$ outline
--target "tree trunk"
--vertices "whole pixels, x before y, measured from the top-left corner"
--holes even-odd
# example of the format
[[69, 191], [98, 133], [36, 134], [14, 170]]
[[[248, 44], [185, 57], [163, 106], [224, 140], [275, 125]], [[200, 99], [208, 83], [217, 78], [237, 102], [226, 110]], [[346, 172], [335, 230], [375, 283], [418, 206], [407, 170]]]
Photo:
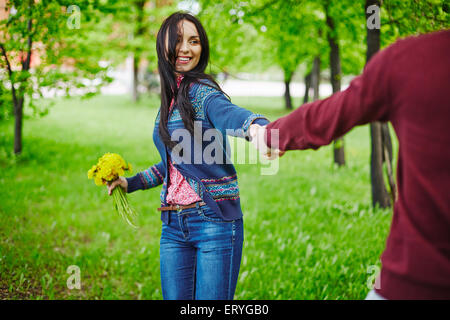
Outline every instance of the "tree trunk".
[[14, 129], [14, 153], [17, 155], [21, 153], [22, 149], [22, 137], [23, 115], [23, 110], [24, 98], [22, 97], [23, 98], [16, 99], [16, 103], [14, 103], [15, 128]]
[[304, 79], [305, 85], [305, 91], [304, 95], [303, 104], [308, 103], [309, 99], [309, 92], [311, 85], [311, 81], [312, 71], [306, 75]]
[[137, 102], [139, 99], [138, 84], [139, 86], [138, 80], [139, 64], [139, 60], [136, 56], [136, 53], [134, 53], [133, 56], [133, 83], [132, 94], [133, 102]]
[[390, 198], [385, 185], [383, 173], [383, 151], [382, 130], [380, 122], [374, 122], [370, 124], [371, 139], [372, 143], [371, 148], [371, 171], [372, 193], [372, 203], [374, 207], [378, 205], [382, 208], [386, 208], [390, 206]]
[[[385, 184], [383, 174], [383, 163], [385, 146], [384, 145], [383, 140], [387, 142], [387, 138], [383, 139], [383, 134], [382, 124], [379, 122], [370, 123], [371, 143], [371, 175], [372, 197], [372, 203], [374, 207], [378, 205], [382, 208], [386, 208], [390, 206], [390, 199]], [[380, 48], [380, 30], [375, 28], [371, 29], [367, 28], [367, 44], [366, 65], [370, 59]], [[372, 5], [376, 5], [380, 7], [380, 0], [366, 0], [365, 9], [366, 20], [370, 17], [367, 12], [367, 8]], [[390, 142], [390, 136], [389, 138], [389, 144]]]
[[[14, 112], [15, 119], [14, 134], [14, 151], [15, 155], [19, 155], [22, 151], [22, 138], [23, 116], [23, 112], [25, 97], [25, 93], [24, 82], [28, 81], [28, 79], [22, 79], [17, 90], [18, 91], [14, 90], [14, 84], [12, 75], [12, 71], [10, 68], [10, 76], [11, 84], [13, 88], [12, 92], [13, 96]], [[28, 37], [27, 41], [28, 49], [26, 58], [22, 62], [22, 71], [29, 71], [31, 65], [32, 43], [31, 30], [32, 32], [32, 20], [31, 17], [28, 21], [27, 25]], [[30, 14], [30, 18], [33, 2], [31, 0], [29, 3]], [[6, 52], [3, 47], [5, 59], [7, 57]]]
[[[146, 31], [144, 22], [145, 16], [145, 11], [144, 13], [146, 1], [144, 0], [136, 0], [133, 1], [137, 14], [136, 19], [136, 23], [133, 36], [135, 38], [142, 36]], [[133, 101], [136, 102], [139, 100], [140, 96], [138, 89], [139, 89], [139, 65], [141, 58], [141, 53], [139, 49], [135, 48], [133, 55], [133, 87], [132, 89]]]
[[392, 162], [393, 158], [392, 142], [391, 140], [389, 128], [388, 123], [382, 123], [382, 130], [383, 144], [387, 152], [387, 157], [383, 157], [383, 162], [387, 162], [386, 161]]
[[390, 191], [392, 203], [396, 202], [397, 196], [397, 189], [396, 187], [392, 164], [393, 160], [393, 156], [392, 143], [388, 123], [381, 123], [382, 136], [383, 144], [383, 161], [386, 165], [389, 185], [390, 187]]
[[284, 95], [285, 101], [285, 105], [286, 109], [291, 110], [292, 110], [292, 100], [290, 90], [290, 83], [292, 79], [293, 73], [294, 72], [289, 72], [285, 71], [285, 78], [284, 82], [285, 86], [285, 91]]
[[[336, 33], [337, 31], [335, 27], [334, 22], [331, 16], [329, 16], [328, 9], [328, 3], [325, 8], [326, 14], [326, 21], [328, 28], [327, 36], [330, 49], [330, 77], [333, 93], [341, 91], [341, 69], [339, 47]], [[333, 146], [334, 162], [339, 166], [345, 166], [345, 157], [344, 140], [342, 136], [334, 141]]]
[[313, 99], [316, 100], [318, 100], [320, 95], [319, 96], [320, 76], [320, 56], [316, 56], [314, 59], [313, 63], [312, 78], [311, 80], [314, 93]]
[[345, 164], [345, 151], [344, 138], [342, 137], [335, 139], [333, 143], [333, 149], [334, 163], [338, 165], [339, 166], [344, 166]]
[[13, 106], [13, 114], [15, 119], [14, 136], [14, 154], [18, 154], [22, 151], [22, 113], [23, 99], [21, 99], [21, 103], [17, 97], [17, 93], [15, 87], [14, 78], [12, 68], [10, 63], [8, 57], [5, 47], [0, 43], [0, 49], [2, 50], [2, 54], [5, 60], [7, 68], [8, 74], [11, 84], [11, 90]]

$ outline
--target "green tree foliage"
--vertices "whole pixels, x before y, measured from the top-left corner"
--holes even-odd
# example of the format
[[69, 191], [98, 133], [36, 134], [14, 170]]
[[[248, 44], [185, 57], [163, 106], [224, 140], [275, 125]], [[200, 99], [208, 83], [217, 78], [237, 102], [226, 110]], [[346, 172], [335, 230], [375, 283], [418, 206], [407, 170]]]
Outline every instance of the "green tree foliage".
[[92, 36], [91, 31], [100, 18], [99, 11], [92, 5], [97, 1], [78, 1], [77, 6], [71, 6], [71, 1], [28, 1], [8, 0], [5, 7], [9, 13], [8, 18], [0, 21], [0, 54], [2, 90], [6, 90], [10, 92], [14, 108], [15, 126], [15, 136], [14, 151], [17, 155], [22, 149], [22, 122], [24, 106], [30, 107], [36, 114], [44, 115], [47, 109], [39, 110], [34, 102], [36, 97], [42, 97], [45, 91], [56, 90], [65, 94], [80, 93], [89, 96], [99, 92], [100, 87], [111, 80], [107, 74], [108, 67], [100, 63], [102, 55], [102, 46], [100, 40]]
[[[10, 13], [8, 18], [0, 21], [0, 119], [4, 119], [13, 114], [16, 120], [15, 128], [18, 140], [15, 149], [18, 154], [21, 148], [21, 128], [23, 108], [33, 110], [34, 114], [45, 115], [49, 105], [40, 110], [33, 101], [47, 92], [54, 90], [68, 95], [74, 93], [89, 96], [99, 92], [100, 87], [111, 80], [108, 76], [109, 67], [122, 63], [130, 55], [134, 55], [134, 71], [143, 62], [147, 62], [148, 70], [155, 71], [157, 67], [155, 46], [156, 34], [163, 19], [176, 10], [179, 1], [146, 1], [78, 0], [75, 7], [70, 0], [23, 1], [8, 0], [5, 7]], [[320, 66], [322, 70], [329, 68], [329, 45], [327, 40], [329, 35], [335, 36], [338, 42], [342, 75], [359, 74], [364, 67], [366, 46], [366, 22], [364, 14], [364, 1], [337, 0], [249, 0], [245, 1], [223, 0], [197, 0], [200, 10], [198, 14], [209, 35], [211, 51], [210, 73], [247, 71], [257, 73], [276, 66], [284, 73], [285, 84], [289, 83], [301, 65], [305, 75], [311, 71], [314, 59], [320, 58]], [[449, 28], [449, 4], [444, 0], [383, 0], [381, 4], [381, 47], [387, 46], [400, 37]], [[334, 23], [333, 31], [326, 22], [326, 12]], [[290, 92], [285, 95], [288, 106]]]
[[411, 35], [417, 35], [450, 28], [450, 3], [446, 0], [383, 0], [381, 7], [381, 47], [385, 47], [400, 38]]
[[285, 105], [287, 109], [292, 109], [292, 105], [289, 86], [294, 74], [301, 63], [307, 63], [307, 73], [311, 70], [313, 58], [322, 54], [326, 45], [322, 36], [323, 31], [321, 27], [324, 16], [317, 4], [313, 2], [285, 1], [268, 1], [261, 0], [252, 2], [253, 6], [248, 8], [248, 15], [253, 26], [257, 29], [264, 28], [265, 32], [261, 33], [261, 35], [269, 45], [270, 49], [264, 53], [269, 57], [271, 62], [268, 66], [276, 65], [283, 71], [285, 87]]
[[222, 1], [214, 0], [199, 0], [200, 10], [198, 16], [206, 30], [210, 44], [210, 69], [208, 72], [215, 74], [220, 72], [233, 73], [246, 71], [254, 73], [259, 72], [264, 70], [270, 61], [267, 57], [267, 53], [270, 48], [268, 43], [261, 37], [261, 30], [256, 30], [249, 22], [249, 17], [245, 14], [249, 3], [226, 0]]

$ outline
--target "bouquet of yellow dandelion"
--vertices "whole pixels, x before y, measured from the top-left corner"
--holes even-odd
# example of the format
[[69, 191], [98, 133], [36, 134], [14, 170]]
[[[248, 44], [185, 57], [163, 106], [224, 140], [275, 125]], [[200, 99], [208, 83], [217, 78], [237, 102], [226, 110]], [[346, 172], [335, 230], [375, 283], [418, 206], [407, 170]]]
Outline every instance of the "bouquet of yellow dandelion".
[[[132, 171], [131, 164], [127, 164], [120, 155], [113, 153], [106, 153], [99, 159], [97, 164], [93, 166], [88, 172], [88, 179], [94, 179], [95, 185], [101, 186], [106, 184], [115, 180], [124, 174], [124, 171]], [[134, 210], [130, 205], [124, 191], [120, 185], [119, 185], [112, 190], [114, 206], [119, 215], [131, 226], [136, 228], [135, 223], [134, 223], [137, 216]]]

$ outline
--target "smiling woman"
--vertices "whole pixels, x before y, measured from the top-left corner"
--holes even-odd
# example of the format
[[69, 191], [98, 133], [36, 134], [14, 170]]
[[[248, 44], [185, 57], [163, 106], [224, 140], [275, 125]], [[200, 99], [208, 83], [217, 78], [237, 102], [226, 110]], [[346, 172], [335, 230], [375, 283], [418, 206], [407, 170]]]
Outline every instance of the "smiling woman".
[[[240, 268], [243, 240], [243, 223], [237, 175], [227, 152], [226, 134], [248, 138], [256, 125], [266, 125], [269, 121], [264, 117], [234, 105], [211, 76], [205, 73], [209, 60], [209, 45], [206, 33], [199, 20], [188, 13], [176, 12], [167, 18], [162, 24], [157, 37], [158, 68], [161, 81], [161, 106], [155, 121], [153, 137], [162, 161], [130, 178], [119, 177], [116, 184], [112, 183], [110, 189], [119, 184], [129, 193], [162, 185], [160, 209], [162, 224], [160, 247], [160, 266], [163, 299], [233, 299]], [[208, 157], [202, 157], [210, 144], [210, 139], [200, 138], [208, 129], [217, 132], [214, 142], [217, 146], [213, 164]], [[180, 162], [179, 151], [174, 150], [181, 145], [187, 145]], [[180, 141], [176, 141], [180, 130], [184, 133]]]

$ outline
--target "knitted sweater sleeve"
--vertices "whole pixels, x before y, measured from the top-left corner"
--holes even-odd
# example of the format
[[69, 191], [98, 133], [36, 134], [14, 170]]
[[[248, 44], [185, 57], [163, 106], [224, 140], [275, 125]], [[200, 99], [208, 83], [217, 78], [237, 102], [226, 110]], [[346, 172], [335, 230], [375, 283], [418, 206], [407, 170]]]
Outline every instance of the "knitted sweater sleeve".
[[155, 187], [163, 183], [164, 178], [165, 174], [165, 167], [162, 161], [141, 172], [139, 172], [134, 176], [126, 179], [128, 183], [127, 193], [131, 193], [137, 190], [143, 190]]
[[[263, 126], [268, 124], [269, 120], [263, 115], [254, 113], [248, 110], [234, 104], [220, 91], [213, 89], [205, 89], [210, 90], [210, 94], [208, 94], [204, 100], [203, 106], [207, 117], [215, 128], [229, 135], [248, 139], [248, 130], [251, 124], [255, 123]], [[200, 90], [204, 90], [201, 87]]]

